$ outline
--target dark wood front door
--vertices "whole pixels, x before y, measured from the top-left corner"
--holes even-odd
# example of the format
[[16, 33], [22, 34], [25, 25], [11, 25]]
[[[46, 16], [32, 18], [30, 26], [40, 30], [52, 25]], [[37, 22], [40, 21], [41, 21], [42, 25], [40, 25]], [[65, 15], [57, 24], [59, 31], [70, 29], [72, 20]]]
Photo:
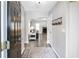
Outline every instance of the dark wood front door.
[[7, 40], [10, 41], [10, 49], [8, 51], [8, 58], [20, 58], [21, 56], [21, 6], [20, 2], [16, 1], [8, 1], [7, 4]]

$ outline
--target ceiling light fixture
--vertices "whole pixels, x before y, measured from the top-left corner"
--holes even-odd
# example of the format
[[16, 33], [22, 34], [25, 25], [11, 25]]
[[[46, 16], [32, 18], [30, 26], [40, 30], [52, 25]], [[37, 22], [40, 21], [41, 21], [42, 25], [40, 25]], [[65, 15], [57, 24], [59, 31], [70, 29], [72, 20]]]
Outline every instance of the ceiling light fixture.
[[37, 4], [40, 4], [42, 2], [40, 1], [31, 1], [34, 2]]
[[34, 2], [34, 3], [39, 5], [46, 2], [44, 1], [31, 1]]
[[40, 4], [40, 2], [37, 3]]
[[42, 2], [38, 1], [34, 1], [37, 3], [35, 4], [40, 4]]

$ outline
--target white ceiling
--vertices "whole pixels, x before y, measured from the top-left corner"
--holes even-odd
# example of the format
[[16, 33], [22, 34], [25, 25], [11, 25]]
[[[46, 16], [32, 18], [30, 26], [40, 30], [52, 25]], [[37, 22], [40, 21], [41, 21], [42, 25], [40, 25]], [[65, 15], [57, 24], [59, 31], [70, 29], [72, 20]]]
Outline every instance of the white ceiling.
[[36, 1], [21, 1], [21, 3], [24, 8], [26, 12], [28, 17], [29, 17], [29, 16], [33, 18], [31, 19], [36, 19], [42, 17], [40, 18], [44, 17], [43, 18], [48, 16], [48, 14], [56, 3], [56, 1], [41, 1], [40, 4]]

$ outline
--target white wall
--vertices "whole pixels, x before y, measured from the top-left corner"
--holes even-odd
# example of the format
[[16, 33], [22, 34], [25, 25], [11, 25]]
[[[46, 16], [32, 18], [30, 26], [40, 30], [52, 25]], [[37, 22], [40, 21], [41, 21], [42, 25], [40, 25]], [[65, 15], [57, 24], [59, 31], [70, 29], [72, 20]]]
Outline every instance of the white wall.
[[[78, 28], [79, 22], [79, 2], [59, 2], [54, 8], [51, 13], [52, 17], [52, 20], [58, 18], [59, 17], [63, 17], [63, 24], [58, 26], [52, 26], [52, 29], [50, 27], [51, 30], [50, 29], [49, 31], [49, 35], [50, 35], [51, 35], [51, 32], [52, 30], [52, 37], [51, 36], [48, 37], [50, 37], [53, 38], [49, 40], [49, 42], [52, 46], [59, 57], [65, 57], [74, 58], [72, 57], [77, 58], [79, 57], [79, 26]], [[51, 19], [49, 22], [49, 27], [51, 23]]]
[[[40, 31], [39, 31], [41, 35], [42, 33], [42, 27], [47, 27], [47, 20], [38, 19], [36, 20], [32, 20], [32, 21], [31, 25], [35, 27], [34, 28], [36, 27], [36, 23], [39, 23], [40, 24], [39, 28], [40, 26]], [[40, 20], [40, 21], [39, 22], [39, 20]]]
[[[53, 9], [51, 13], [52, 17], [52, 20], [51, 18], [50, 23], [51, 24], [51, 21], [58, 18], [61, 17], [62, 17], [62, 21], [63, 21], [62, 25], [52, 26], [52, 29], [51, 28], [51, 27], [49, 28], [51, 29], [49, 32], [50, 35], [52, 35], [51, 38], [53, 39], [49, 39], [50, 43], [52, 47], [55, 51], [57, 53], [58, 57], [65, 57], [66, 51], [66, 30], [65, 32], [66, 26], [66, 22], [65, 24], [66, 20], [66, 16], [67, 8], [67, 3], [65, 2], [58, 2]], [[48, 26], [51, 26], [51, 25], [50, 25]], [[51, 33], [52, 31], [52, 34]]]
[[24, 43], [28, 42], [27, 41], [26, 36], [26, 14], [24, 13], [26, 13], [22, 5], [21, 8], [21, 55], [23, 53], [24, 49]]
[[47, 19], [47, 43], [53, 43], [52, 40], [52, 26], [51, 23], [52, 25], [51, 19], [52, 19], [50, 14], [49, 17]]
[[67, 57], [72, 57], [70, 58], [76, 57], [74, 58], [79, 58], [79, 2], [72, 2], [70, 3], [69, 12], [69, 40], [66, 42], [68, 42], [67, 49], [68, 49], [67, 52]]
[[23, 53], [25, 48], [24, 49], [24, 44], [28, 44], [29, 43], [28, 36], [28, 35], [30, 31], [29, 28], [30, 30], [30, 16], [28, 16], [23, 6], [21, 8], [21, 30], [22, 28], [21, 33], [21, 55]]
[[[28, 15], [26, 15], [26, 26], [25, 24], [26, 28], [26, 40], [27, 38], [26, 42], [28, 45], [29, 41], [28, 37], [30, 30], [30, 19]], [[26, 12], [26, 14], [27, 14], [27, 13]]]

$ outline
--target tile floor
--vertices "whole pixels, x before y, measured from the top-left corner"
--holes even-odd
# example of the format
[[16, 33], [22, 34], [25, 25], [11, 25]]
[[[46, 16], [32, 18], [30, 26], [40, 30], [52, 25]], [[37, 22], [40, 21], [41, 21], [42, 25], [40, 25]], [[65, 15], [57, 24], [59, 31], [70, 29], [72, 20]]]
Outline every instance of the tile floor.
[[46, 34], [42, 34], [41, 37], [40, 42], [37, 41], [39, 40], [35, 41], [30, 41], [28, 45], [25, 46], [25, 48], [24, 52], [22, 56], [22, 58], [56, 58], [56, 56], [54, 52], [50, 46], [50, 45], [46, 43], [47, 39], [47, 38]]
[[22, 57], [23, 58], [56, 58], [56, 56], [53, 50], [49, 47], [33, 47], [31, 48], [25, 49], [24, 53]]

